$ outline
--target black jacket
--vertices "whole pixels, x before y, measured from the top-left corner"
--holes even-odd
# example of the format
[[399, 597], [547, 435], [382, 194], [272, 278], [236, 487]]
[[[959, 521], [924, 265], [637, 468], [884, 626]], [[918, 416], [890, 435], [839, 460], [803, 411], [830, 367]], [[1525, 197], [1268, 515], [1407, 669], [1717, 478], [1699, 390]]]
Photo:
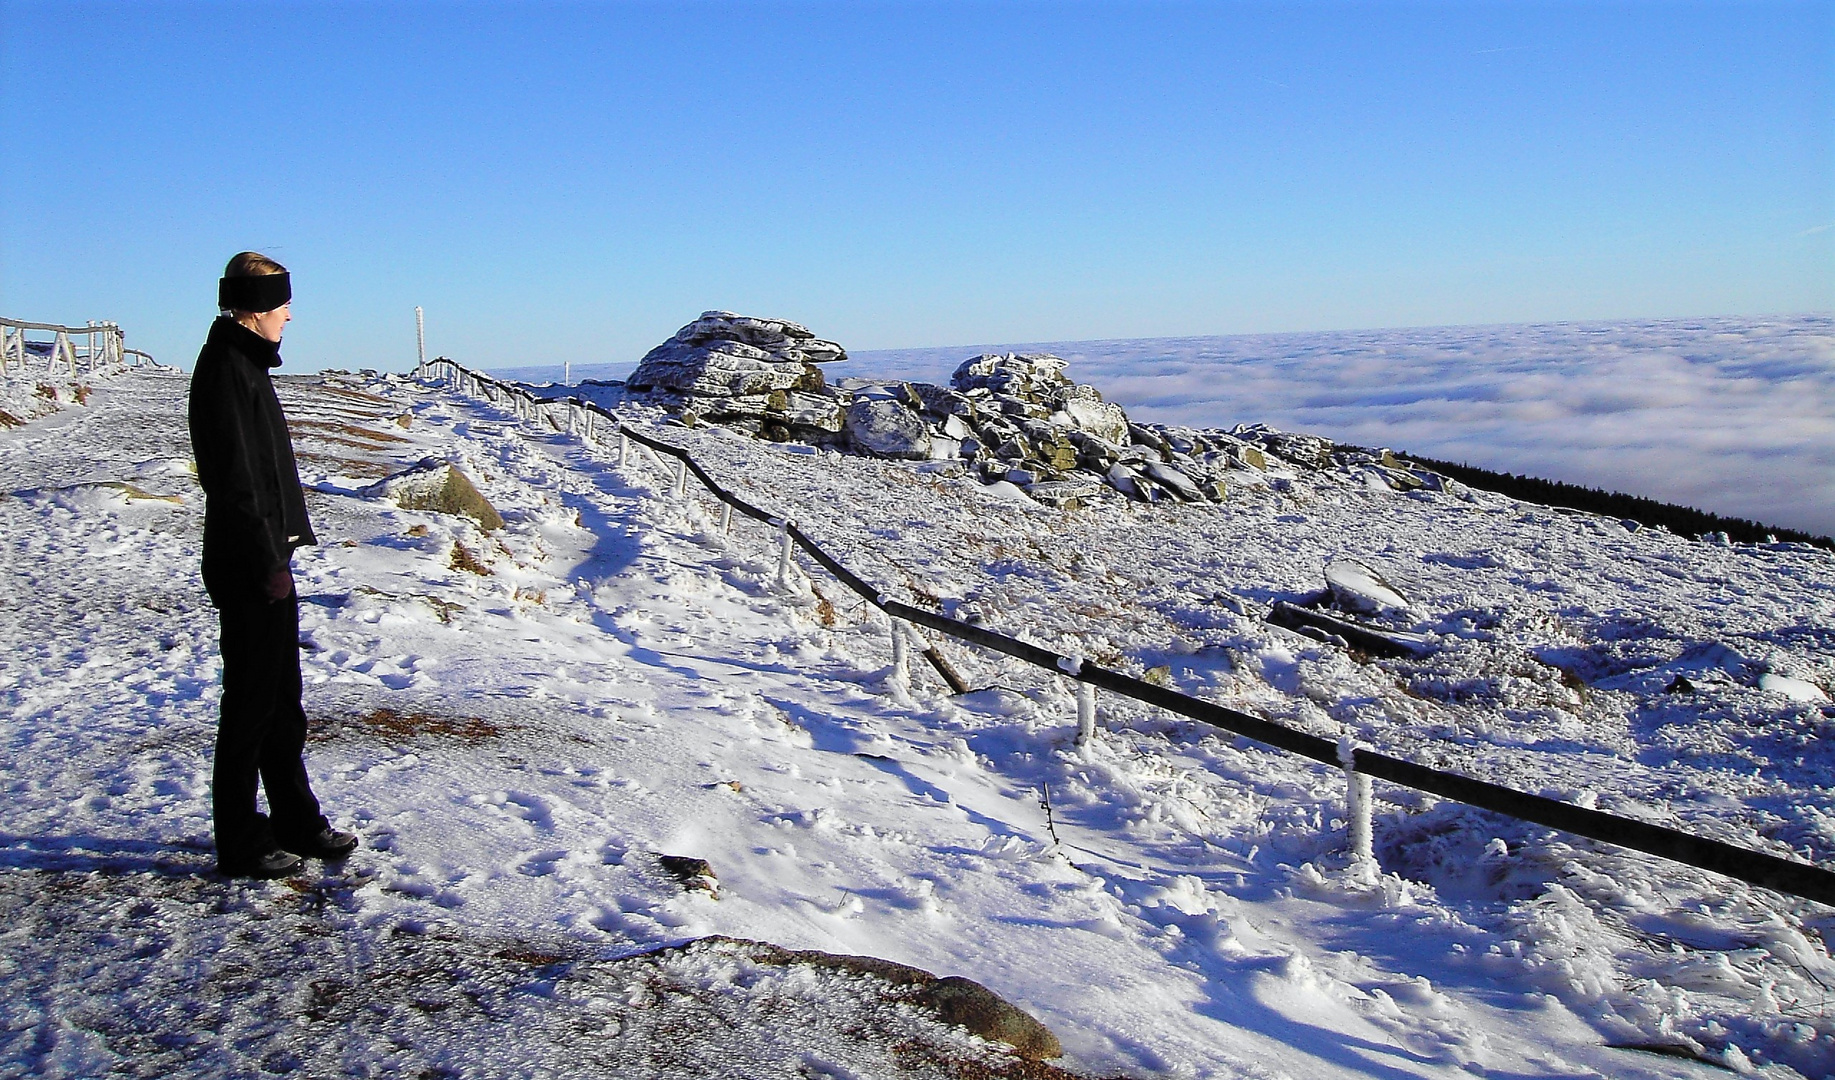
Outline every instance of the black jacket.
[[200, 480], [206, 496], [202, 565], [203, 581], [215, 606], [265, 601], [266, 577], [287, 565], [295, 547], [317, 543], [309, 522], [286, 421], [268, 373], [280, 365], [279, 346], [229, 318], [220, 316], [213, 324], [194, 369], [189, 398], [189, 427]]

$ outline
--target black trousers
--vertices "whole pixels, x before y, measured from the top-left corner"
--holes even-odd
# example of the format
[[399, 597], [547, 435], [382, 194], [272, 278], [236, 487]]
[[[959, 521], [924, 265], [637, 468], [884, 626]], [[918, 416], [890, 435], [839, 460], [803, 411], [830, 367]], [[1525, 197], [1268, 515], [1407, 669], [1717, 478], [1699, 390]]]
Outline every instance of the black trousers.
[[[308, 724], [301, 703], [302, 685], [298, 639], [299, 613], [297, 593], [277, 602], [229, 605], [220, 608], [223, 689], [213, 771], [212, 807], [219, 860], [247, 860], [270, 850], [276, 843], [307, 839], [328, 825], [311, 788], [302, 757]], [[265, 788], [271, 819], [257, 810], [257, 784]]]

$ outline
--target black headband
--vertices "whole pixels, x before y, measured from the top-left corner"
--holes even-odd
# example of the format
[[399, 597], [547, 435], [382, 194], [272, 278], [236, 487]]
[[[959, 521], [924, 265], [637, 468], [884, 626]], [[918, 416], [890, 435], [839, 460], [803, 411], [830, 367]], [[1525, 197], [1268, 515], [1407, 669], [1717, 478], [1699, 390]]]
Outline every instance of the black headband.
[[278, 274], [238, 277], [224, 277], [219, 280], [218, 307], [222, 309], [260, 313], [270, 311], [289, 303], [292, 296], [289, 273], [283, 272]]

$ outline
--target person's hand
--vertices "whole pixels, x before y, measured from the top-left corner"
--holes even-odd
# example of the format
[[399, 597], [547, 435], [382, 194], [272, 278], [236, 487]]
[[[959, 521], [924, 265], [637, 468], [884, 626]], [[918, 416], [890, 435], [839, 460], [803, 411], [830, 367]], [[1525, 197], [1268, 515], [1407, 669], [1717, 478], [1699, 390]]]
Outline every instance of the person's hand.
[[264, 592], [270, 602], [277, 602], [285, 599], [292, 593], [294, 586], [293, 579], [289, 567], [282, 567], [271, 572], [264, 582]]

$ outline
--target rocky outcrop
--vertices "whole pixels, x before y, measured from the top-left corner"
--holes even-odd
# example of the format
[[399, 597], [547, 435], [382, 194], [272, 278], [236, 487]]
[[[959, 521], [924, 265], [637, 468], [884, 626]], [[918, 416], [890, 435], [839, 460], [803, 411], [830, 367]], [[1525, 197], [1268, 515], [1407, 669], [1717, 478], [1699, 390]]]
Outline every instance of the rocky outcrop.
[[628, 390], [660, 397], [679, 408], [684, 419], [734, 422], [760, 434], [820, 439], [842, 430], [841, 402], [826, 390], [826, 381], [818, 364], [846, 360], [845, 350], [836, 343], [816, 338], [805, 326], [786, 320], [748, 317], [725, 311], [707, 311], [645, 355], [627, 381]]
[[958, 366], [947, 385], [845, 379], [833, 386], [816, 365], [846, 359], [845, 350], [793, 322], [709, 311], [648, 353], [626, 384], [631, 391], [676, 407], [685, 422], [717, 421], [777, 440], [793, 439], [886, 458], [958, 462], [950, 468], [992, 485], [1010, 485], [1046, 506], [1073, 508], [1100, 497], [1122, 496], [1145, 502], [1220, 502], [1234, 485], [1282, 490], [1300, 472], [1336, 470], [1370, 491], [1444, 490], [1444, 479], [1396, 458], [1388, 451], [1340, 446], [1317, 436], [1278, 431], [1261, 425], [1202, 431], [1135, 422], [1093, 387], [1072, 381], [1063, 358], [1047, 353], [988, 353], [969, 358]]

